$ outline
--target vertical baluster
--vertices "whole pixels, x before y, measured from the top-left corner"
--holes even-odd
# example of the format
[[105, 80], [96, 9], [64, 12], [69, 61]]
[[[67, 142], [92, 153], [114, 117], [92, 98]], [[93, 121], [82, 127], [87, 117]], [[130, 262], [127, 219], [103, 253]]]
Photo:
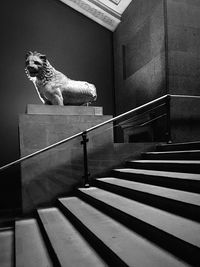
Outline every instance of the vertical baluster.
[[84, 181], [84, 187], [90, 187], [89, 180], [90, 173], [88, 171], [88, 162], [87, 147], [87, 143], [89, 140], [87, 137], [87, 133], [86, 131], [82, 133], [82, 137], [83, 141], [82, 139], [81, 143], [83, 146], [83, 155], [84, 159], [83, 157], [84, 163], [84, 177], [83, 175]]
[[167, 123], [166, 127], [167, 125], [166, 134], [166, 139], [167, 143], [172, 143], [171, 136], [171, 114], [170, 110], [171, 104], [170, 105], [171, 101], [171, 96], [169, 95], [167, 95], [166, 102], [166, 107], [167, 119], [166, 123]]

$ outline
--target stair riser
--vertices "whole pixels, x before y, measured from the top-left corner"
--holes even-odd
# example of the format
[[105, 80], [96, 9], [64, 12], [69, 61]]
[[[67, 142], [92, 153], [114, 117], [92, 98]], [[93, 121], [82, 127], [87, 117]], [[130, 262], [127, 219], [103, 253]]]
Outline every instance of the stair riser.
[[172, 163], [166, 163], [162, 162], [162, 163], [153, 162], [149, 163], [137, 162], [127, 162], [126, 165], [128, 168], [145, 169], [151, 170], [166, 171], [192, 173], [200, 173], [200, 165], [198, 164], [192, 164], [194, 163], [187, 164], [181, 163], [179, 164], [171, 162]]
[[196, 153], [197, 152], [193, 153], [192, 152], [190, 153], [174, 153], [158, 154], [142, 153], [142, 158], [146, 160], [200, 160], [200, 152]]
[[5, 267], [10, 266], [10, 267], [14, 266], [14, 262], [15, 254], [14, 250], [15, 242], [15, 236], [14, 229], [4, 229], [6, 230], [1, 229], [0, 232], [0, 266]]
[[194, 266], [199, 266], [199, 250], [198, 248], [187, 243], [169, 234], [150, 225], [119, 210], [101, 201], [79, 191], [77, 194], [81, 198], [98, 209], [112, 217], [139, 234], [155, 243], [159, 246], [168, 251], [172, 253], [178, 257], [191, 264]]
[[200, 207], [191, 204], [185, 203], [179, 201], [166, 198], [165, 198], [161, 195], [162, 196], [157, 196], [152, 194], [146, 193], [131, 189], [125, 188], [120, 186], [107, 183], [104, 182], [99, 180], [93, 180], [94, 186], [95, 186], [100, 188], [120, 195], [148, 205], [156, 207], [178, 215], [183, 216], [187, 218], [195, 220], [200, 222]]
[[155, 176], [140, 174], [133, 174], [114, 171], [112, 173], [113, 176], [118, 178], [125, 179], [133, 181], [138, 182], [165, 187], [181, 190], [190, 192], [199, 193], [200, 193], [200, 181], [188, 180], [183, 179], [179, 179], [164, 177]]
[[192, 150], [200, 150], [200, 142], [196, 142], [198, 143], [181, 144], [165, 145], [158, 145], [156, 148], [157, 151], [175, 151]]

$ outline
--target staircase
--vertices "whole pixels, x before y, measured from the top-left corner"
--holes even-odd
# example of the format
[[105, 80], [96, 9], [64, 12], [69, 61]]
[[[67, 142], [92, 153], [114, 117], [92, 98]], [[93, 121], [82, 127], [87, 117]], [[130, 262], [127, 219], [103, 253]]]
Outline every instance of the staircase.
[[0, 266], [25, 266], [29, 267], [64, 266], [84, 267], [111, 266], [162, 267], [200, 266], [200, 142], [159, 145], [154, 152], [142, 153], [141, 160], [127, 161], [125, 168], [112, 170], [110, 176], [94, 180], [91, 188], [79, 188], [74, 196], [57, 199], [57, 206], [53, 207], [38, 209], [35, 217], [16, 221], [13, 229], [5, 229], [0, 232]]

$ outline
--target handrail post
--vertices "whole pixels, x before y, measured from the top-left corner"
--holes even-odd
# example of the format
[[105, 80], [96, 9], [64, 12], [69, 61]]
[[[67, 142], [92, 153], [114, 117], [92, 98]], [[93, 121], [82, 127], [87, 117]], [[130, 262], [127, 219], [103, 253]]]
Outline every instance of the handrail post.
[[82, 134], [82, 137], [83, 141], [82, 139], [81, 143], [83, 146], [83, 155], [84, 159], [83, 157], [84, 163], [84, 177], [83, 175], [84, 181], [84, 187], [88, 188], [89, 186], [90, 188], [89, 179], [90, 173], [88, 171], [88, 164], [87, 149], [87, 143], [89, 140], [87, 137], [87, 133], [85, 130]]
[[171, 97], [169, 94], [166, 99], [166, 108], [167, 120], [166, 125], [167, 123], [166, 128], [167, 128], [166, 131], [166, 135], [167, 143], [172, 143], [171, 136], [171, 109], [170, 111], [171, 107]]

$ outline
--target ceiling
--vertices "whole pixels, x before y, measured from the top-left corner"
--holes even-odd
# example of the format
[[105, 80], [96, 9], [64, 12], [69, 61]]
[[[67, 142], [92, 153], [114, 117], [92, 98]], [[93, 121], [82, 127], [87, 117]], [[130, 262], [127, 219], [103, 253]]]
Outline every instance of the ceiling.
[[61, 1], [79, 12], [93, 20], [108, 29], [112, 31], [114, 31], [117, 27], [121, 21], [121, 17], [124, 11], [130, 3], [133, 0], [59, 0]]

